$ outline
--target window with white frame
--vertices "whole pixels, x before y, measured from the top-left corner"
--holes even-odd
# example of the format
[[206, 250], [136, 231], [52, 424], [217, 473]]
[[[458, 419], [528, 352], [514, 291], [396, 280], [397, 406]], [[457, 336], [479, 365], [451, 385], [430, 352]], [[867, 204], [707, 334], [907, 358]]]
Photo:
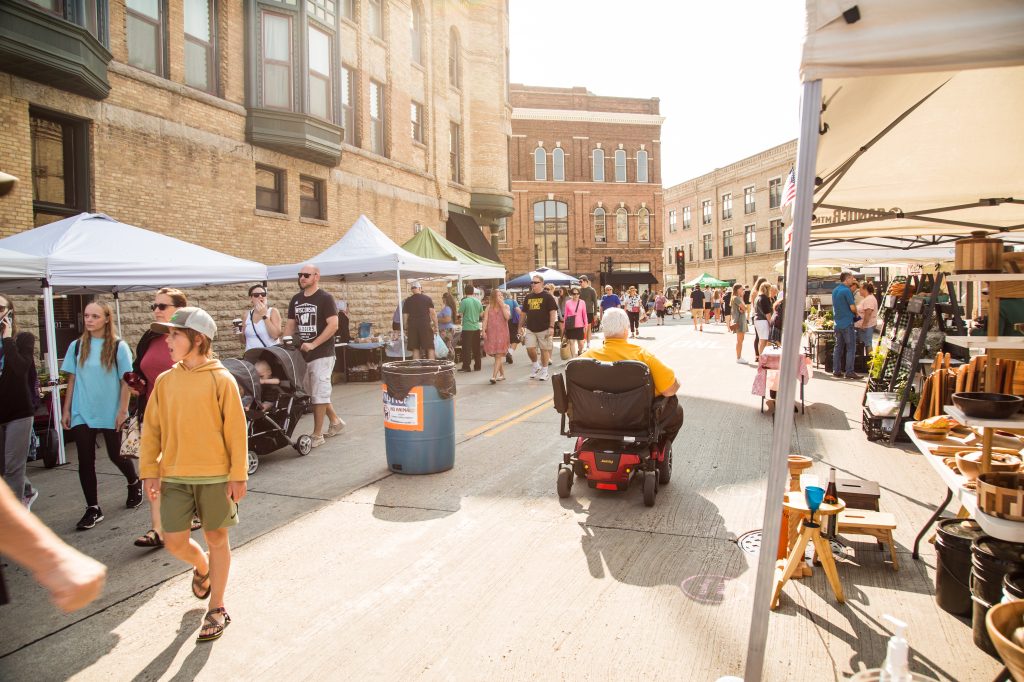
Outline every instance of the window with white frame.
[[450, 122], [450, 176], [452, 181], [461, 184], [463, 180], [462, 176], [461, 157], [461, 126], [454, 122]]
[[539, 146], [535, 150], [534, 154], [535, 176], [535, 180], [541, 181], [546, 180], [546, 152], [544, 148]]
[[615, 151], [614, 160], [615, 158], [615, 182], [626, 182], [626, 152], [620, 149]]
[[687, 206], [683, 208], [683, 229], [690, 229], [692, 225], [691, 216], [691, 207]]
[[624, 208], [619, 208], [616, 212], [616, 240], [619, 242], [628, 242], [628, 211]]
[[291, 16], [264, 11], [261, 13], [262, 23], [262, 57], [261, 62], [262, 84], [260, 91], [262, 95], [262, 107], [293, 111], [292, 96], [293, 79], [292, 42]]
[[782, 178], [769, 179], [769, 208], [779, 208], [781, 204], [782, 182]]
[[410, 115], [411, 117], [411, 134], [414, 141], [421, 144], [424, 142], [423, 111], [423, 105], [415, 101], [411, 101]]
[[[166, 12], [163, 0], [126, 0], [126, 37], [128, 57], [128, 64], [160, 76], [166, 76], [165, 54]], [[62, 10], [63, 2], [53, 2], [54, 10]]]
[[674, 209], [668, 211], [668, 224], [669, 232], [673, 233], [677, 231], [677, 213]]
[[744, 225], [744, 232], [745, 254], [753, 254], [757, 252], [756, 233], [756, 225]]
[[733, 255], [732, 230], [726, 230], [722, 232], [722, 257], [730, 257]]
[[605, 178], [605, 171], [604, 167], [605, 163], [605, 155], [603, 149], [597, 148], [593, 150], [592, 157], [592, 178], [594, 182], [604, 182]]
[[503, 217], [497, 220], [498, 230], [498, 239], [499, 243], [507, 243], [507, 218]]
[[341, 125], [343, 129], [344, 141], [351, 145], [355, 145], [356, 133], [355, 103], [356, 83], [355, 71], [350, 67], [342, 64], [340, 73], [341, 77]]
[[413, 0], [411, 9], [410, 20], [410, 43], [411, 57], [413, 62], [420, 65], [424, 65], [423, 46], [423, 26], [422, 9], [418, 1]]
[[704, 234], [702, 238], [703, 246], [703, 260], [711, 260], [713, 257], [712, 235], [708, 234]]
[[784, 229], [782, 220], [778, 219], [770, 220], [770, 250], [782, 250], [784, 247]]
[[731, 219], [733, 214], [732, 211], [732, 193], [726, 193], [722, 195], [722, 219]]
[[637, 168], [636, 181], [640, 183], [644, 183], [648, 182], [648, 152], [644, 150], [639, 150], [637, 153], [636, 162]]
[[756, 212], [756, 203], [755, 186], [744, 187], [744, 214], [750, 214]]
[[595, 209], [593, 218], [594, 224], [594, 239], [596, 243], [607, 243], [606, 212], [604, 208], [599, 207]]
[[707, 225], [712, 223], [712, 204], [711, 200], [703, 200], [702, 203], [702, 224]]
[[184, 4], [184, 51], [185, 81], [187, 85], [208, 92], [215, 91], [215, 56], [214, 49], [215, 23], [214, 0], [186, 0]]
[[538, 267], [543, 266], [563, 270], [567, 268], [569, 251], [567, 210], [569, 206], [564, 202], [551, 200], [534, 202], [534, 245], [535, 263]]
[[384, 39], [384, 24], [382, 0], [366, 0], [367, 15], [369, 32], [372, 37], [382, 40]]
[[638, 231], [637, 229], [638, 240], [642, 242], [650, 242], [651, 223], [650, 212], [646, 207], [641, 207], [637, 213], [638, 223]]
[[328, 120], [332, 120], [332, 109], [333, 91], [331, 81], [331, 36], [310, 23], [308, 27], [307, 45], [308, 49], [308, 111], [311, 115]]
[[564, 162], [564, 152], [560, 147], [556, 147], [552, 153], [552, 177], [553, 181], [565, 181]]
[[371, 80], [369, 84], [370, 151], [382, 156], [386, 156], [385, 139], [385, 101], [384, 84]]

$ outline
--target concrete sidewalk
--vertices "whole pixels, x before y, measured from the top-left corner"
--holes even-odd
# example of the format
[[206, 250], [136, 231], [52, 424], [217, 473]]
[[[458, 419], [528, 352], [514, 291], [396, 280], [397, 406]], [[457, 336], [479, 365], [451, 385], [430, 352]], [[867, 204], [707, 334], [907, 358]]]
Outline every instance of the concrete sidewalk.
[[[678, 371], [687, 421], [676, 443], [674, 476], [652, 509], [643, 507], [638, 489], [614, 495], [575, 485], [570, 499], [559, 501], [554, 490], [557, 461], [571, 443], [559, 435], [548, 382], [529, 381], [524, 351], [518, 351], [507, 382], [489, 385], [490, 371], [458, 375], [456, 468], [423, 478], [389, 474], [385, 464], [378, 383], [336, 386], [334, 400], [350, 427], [304, 459], [287, 450], [264, 458], [241, 509], [227, 603], [234, 622], [212, 646], [194, 644], [204, 606], [191, 595], [186, 568], [161, 550], [138, 550], [130, 541], [148, 528], [148, 510], [123, 510], [124, 482], [104, 463], [100, 494], [107, 520], [89, 532], [72, 531], [83, 506], [73, 464], [49, 471], [33, 468], [33, 482], [43, 491], [35, 511], [67, 540], [107, 563], [112, 573], [102, 600], [77, 615], [59, 615], [20, 569], [6, 570], [15, 603], [0, 610], [0, 679], [524, 679], [711, 679], [743, 671], [757, 557], [740, 551], [736, 538], [761, 526], [771, 422], [749, 391], [755, 369], [734, 363], [734, 338], [719, 324], [696, 333], [687, 320], [660, 327], [645, 325], [641, 342]], [[866, 442], [859, 426], [861, 384], [819, 376], [809, 384], [807, 416], [798, 416], [794, 450], [815, 458], [824, 477], [830, 464], [844, 474], [882, 482], [882, 507], [897, 514], [901, 570], [893, 573], [872, 540], [852, 537], [839, 569], [849, 601], [836, 605], [819, 569], [811, 579], [789, 582], [771, 624], [766, 680], [833, 680], [883, 661], [887, 636], [879, 617], [888, 612], [909, 621], [914, 670], [945, 680], [992, 679], [1000, 666], [973, 647], [969, 625], [938, 610], [933, 601], [933, 548], [917, 563], [908, 554], [914, 536], [944, 492], [919, 455]]]

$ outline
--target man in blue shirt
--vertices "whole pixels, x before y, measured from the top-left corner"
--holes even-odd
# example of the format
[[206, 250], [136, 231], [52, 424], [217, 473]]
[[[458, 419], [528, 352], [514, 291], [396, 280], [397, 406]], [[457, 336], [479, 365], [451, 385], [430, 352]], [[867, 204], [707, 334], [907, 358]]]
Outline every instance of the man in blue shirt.
[[601, 300], [600, 305], [602, 313], [611, 308], [617, 308], [621, 307], [621, 300], [617, 295], [613, 293], [613, 287], [607, 284], [604, 289], [605, 293]]
[[843, 376], [843, 366], [842, 362], [845, 356], [845, 377], [852, 379], [860, 378], [854, 371], [854, 365], [856, 342], [856, 331], [854, 327], [856, 308], [851, 286], [856, 280], [851, 273], [845, 271], [840, 274], [840, 284], [836, 286], [832, 293], [832, 299], [835, 333], [835, 345], [833, 357], [833, 376], [839, 378]]

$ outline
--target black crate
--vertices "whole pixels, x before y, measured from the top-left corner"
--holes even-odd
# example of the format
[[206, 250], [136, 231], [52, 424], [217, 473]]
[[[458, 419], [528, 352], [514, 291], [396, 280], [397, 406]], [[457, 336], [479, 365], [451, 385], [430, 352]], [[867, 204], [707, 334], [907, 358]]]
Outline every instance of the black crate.
[[[869, 441], [888, 440], [891, 436], [893, 428], [895, 424], [895, 417], [880, 417], [873, 415], [869, 409], [865, 406], [862, 413], [862, 427]], [[897, 433], [896, 442], [910, 442], [909, 436], [901, 428]], [[906, 422], [908, 418], [905, 417], [901, 424]]]

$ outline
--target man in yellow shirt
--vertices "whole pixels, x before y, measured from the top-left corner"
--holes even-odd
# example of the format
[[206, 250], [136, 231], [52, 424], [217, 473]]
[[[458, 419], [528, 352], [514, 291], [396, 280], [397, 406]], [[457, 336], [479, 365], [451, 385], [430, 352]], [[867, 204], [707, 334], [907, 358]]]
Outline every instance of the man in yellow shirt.
[[645, 349], [628, 341], [630, 326], [627, 312], [620, 308], [610, 308], [602, 315], [601, 326], [605, 338], [603, 347], [591, 348], [580, 356], [608, 362], [623, 360], [634, 360], [642, 362], [649, 367], [654, 384], [654, 395], [652, 399], [664, 398], [660, 423], [665, 442], [672, 442], [684, 422], [684, 414], [676, 395], [680, 387], [673, 371]]

